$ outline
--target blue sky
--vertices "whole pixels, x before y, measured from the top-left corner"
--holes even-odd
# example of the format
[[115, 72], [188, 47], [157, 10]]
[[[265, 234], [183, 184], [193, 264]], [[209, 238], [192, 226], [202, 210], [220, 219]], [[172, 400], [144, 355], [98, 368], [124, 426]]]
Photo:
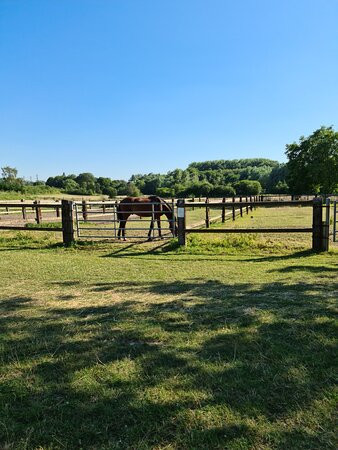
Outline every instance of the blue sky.
[[259, 157], [266, 157], [283, 161], [285, 145], [323, 125], [338, 125], [338, 0], [177, 0], [0, 0], [0, 165], [10, 165], [18, 168], [20, 176], [45, 178], [58, 173], [92, 172], [96, 175], [127, 179], [132, 173], [165, 172], [179, 167], [184, 169], [191, 161]]

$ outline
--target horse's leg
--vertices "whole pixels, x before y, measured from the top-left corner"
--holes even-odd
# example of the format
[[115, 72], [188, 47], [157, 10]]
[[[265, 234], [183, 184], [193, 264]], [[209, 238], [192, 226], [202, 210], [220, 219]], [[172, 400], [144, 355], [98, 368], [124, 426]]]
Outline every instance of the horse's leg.
[[127, 220], [129, 216], [124, 220], [124, 221], [122, 233], [123, 233], [123, 239], [124, 241], [128, 240], [126, 238], [126, 234], [125, 236], [126, 232], [126, 226]]
[[121, 239], [122, 225], [123, 220], [121, 218], [118, 223], [118, 237], [119, 241]]
[[159, 216], [157, 219], [158, 231], [158, 233], [160, 238], [163, 239], [161, 232], [161, 220]]
[[148, 241], [151, 241], [152, 239], [151, 234], [154, 227], [154, 221], [155, 220], [151, 219], [150, 228], [149, 227], [148, 237]]
[[125, 233], [126, 221], [127, 220], [124, 219], [120, 220], [119, 225], [118, 238], [120, 241], [121, 237], [122, 237], [124, 241], [126, 240]]

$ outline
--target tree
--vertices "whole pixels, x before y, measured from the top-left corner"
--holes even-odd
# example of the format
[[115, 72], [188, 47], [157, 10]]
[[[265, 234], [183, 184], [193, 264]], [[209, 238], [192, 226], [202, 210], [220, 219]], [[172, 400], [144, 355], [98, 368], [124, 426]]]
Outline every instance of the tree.
[[10, 190], [17, 191], [21, 191], [22, 193], [24, 186], [24, 180], [21, 178], [17, 178], [17, 173], [18, 173], [17, 169], [7, 166], [1, 168], [2, 174], [2, 179], [0, 179], [0, 189], [8, 191]]
[[269, 177], [265, 190], [266, 193], [288, 193], [289, 189], [287, 183], [286, 184], [287, 172], [287, 168], [286, 164], [281, 164], [277, 167], [273, 168], [269, 176]]
[[295, 142], [286, 146], [286, 154], [289, 160], [287, 164], [288, 173], [287, 180], [291, 193], [295, 194], [308, 193], [323, 193], [328, 194], [338, 192], [338, 132], [334, 131], [333, 127], [326, 127], [322, 126], [307, 137], [301, 136], [298, 143]]
[[112, 199], [116, 197], [117, 193], [117, 192], [116, 188], [112, 187], [107, 187], [109, 188], [105, 188], [104, 193], [103, 191], [104, 194], [110, 196], [108, 197]]
[[262, 190], [261, 184], [257, 181], [251, 180], [242, 180], [234, 184], [234, 187], [236, 191], [237, 195], [245, 195], [243, 196], [250, 195], [258, 195]]
[[77, 182], [72, 179], [66, 179], [66, 180], [64, 183], [64, 189], [67, 193], [74, 194], [79, 190], [79, 186]]
[[9, 166], [6, 166], [1, 168], [2, 174], [2, 178], [5, 180], [11, 180], [16, 179], [17, 175], [18, 172], [16, 168], [13, 168]]
[[169, 198], [174, 197], [175, 193], [174, 189], [167, 187], [161, 187], [156, 190], [156, 195], [157, 195], [164, 198]]
[[127, 190], [126, 195], [134, 197], [137, 197], [141, 195], [141, 193], [139, 189], [138, 189], [136, 185], [131, 182], [130, 181], [127, 185]]

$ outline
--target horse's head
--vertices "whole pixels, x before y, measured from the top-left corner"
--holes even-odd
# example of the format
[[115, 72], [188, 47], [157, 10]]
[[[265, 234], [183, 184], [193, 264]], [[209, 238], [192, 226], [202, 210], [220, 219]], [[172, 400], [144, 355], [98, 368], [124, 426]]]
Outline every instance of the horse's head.
[[161, 199], [162, 209], [168, 220], [170, 229], [172, 234], [174, 237], [178, 235], [178, 229], [177, 227], [175, 214], [173, 209], [165, 200]]

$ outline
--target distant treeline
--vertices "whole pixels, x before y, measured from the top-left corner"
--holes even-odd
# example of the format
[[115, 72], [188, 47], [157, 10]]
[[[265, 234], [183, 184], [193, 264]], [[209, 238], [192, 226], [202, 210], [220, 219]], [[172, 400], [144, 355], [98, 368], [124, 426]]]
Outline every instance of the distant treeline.
[[102, 177], [96, 178], [92, 173], [84, 173], [77, 175], [60, 175], [48, 178], [46, 182], [47, 186], [58, 188], [70, 194], [103, 194], [113, 197], [117, 195], [127, 195], [136, 196], [142, 194], [148, 195], [155, 194], [165, 197], [188, 197], [205, 196], [218, 197], [238, 195], [256, 195], [263, 191], [271, 193], [287, 193], [288, 189], [285, 179], [286, 170], [284, 165], [268, 159], [244, 159], [242, 160], [229, 160], [209, 161], [198, 163], [191, 163], [186, 170], [177, 169], [166, 174], [142, 174], [132, 175], [129, 181], [118, 180]]
[[286, 170], [285, 165], [268, 159], [243, 159], [239, 160], [226, 160], [199, 162], [191, 163], [186, 170], [177, 169], [166, 174], [140, 174], [132, 175], [129, 181], [112, 179], [107, 177], [95, 177], [92, 173], [70, 174], [63, 174], [48, 178], [46, 182], [42, 181], [30, 182], [18, 177], [16, 169], [9, 167], [2, 168], [2, 177], [0, 181], [0, 190], [8, 190], [26, 193], [51, 193], [57, 190], [70, 194], [87, 195], [106, 195], [112, 198], [118, 195], [138, 196], [142, 194], [147, 195], [155, 194], [164, 197], [194, 197], [203, 196], [218, 197], [240, 195], [256, 195], [262, 192], [275, 193], [288, 193], [288, 188], [286, 181]]

